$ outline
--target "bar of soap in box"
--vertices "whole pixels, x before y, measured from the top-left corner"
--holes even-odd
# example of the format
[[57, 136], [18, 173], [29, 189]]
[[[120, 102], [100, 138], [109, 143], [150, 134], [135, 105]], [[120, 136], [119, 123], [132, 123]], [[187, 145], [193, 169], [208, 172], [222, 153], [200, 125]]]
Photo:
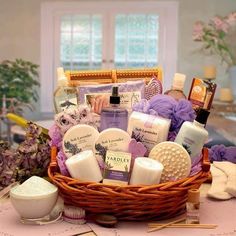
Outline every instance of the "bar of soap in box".
[[104, 176], [103, 183], [106, 184], [118, 185], [122, 186], [124, 185], [128, 185], [130, 175], [131, 159], [131, 154], [129, 153], [124, 152], [120, 152], [108, 150], [106, 153], [105, 165], [104, 172]]

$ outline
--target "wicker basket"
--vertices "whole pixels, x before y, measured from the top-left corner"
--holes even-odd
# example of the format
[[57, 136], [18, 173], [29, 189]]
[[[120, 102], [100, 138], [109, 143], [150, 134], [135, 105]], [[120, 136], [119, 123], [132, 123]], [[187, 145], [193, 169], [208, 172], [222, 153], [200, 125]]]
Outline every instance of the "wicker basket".
[[208, 158], [208, 149], [203, 148], [202, 169], [199, 173], [193, 176], [185, 178], [175, 182], [169, 182], [156, 185], [146, 186], [135, 186], [129, 185], [124, 187], [108, 185], [102, 183], [84, 182], [68, 177], [64, 176], [59, 173], [56, 158], [57, 152], [56, 148], [52, 148], [51, 153], [51, 162], [49, 166], [48, 173], [51, 180], [59, 187], [60, 193], [63, 197], [66, 203], [84, 208], [87, 212], [95, 214], [100, 213], [107, 213], [112, 214], [122, 220], [140, 220], [169, 218], [182, 213], [185, 211], [185, 205], [187, 198], [187, 190], [195, 188], [199, 188], [202, 183], [207, 180], [209, 174], [210, 164]]

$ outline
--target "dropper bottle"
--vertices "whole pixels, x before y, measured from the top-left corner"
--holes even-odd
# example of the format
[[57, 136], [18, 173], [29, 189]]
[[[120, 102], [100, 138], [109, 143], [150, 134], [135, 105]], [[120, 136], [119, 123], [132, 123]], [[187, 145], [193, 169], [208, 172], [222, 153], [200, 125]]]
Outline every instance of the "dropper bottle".
[[57, 76], [58, 80], [57, 83], [57, 87], [55, 91], [54, 92], [54, 108], [56, 113], [58, 113], [70, 108], [76, 107], [78, 103], [77, 104], [76, 88], [72, 86], [69, 86], [68, 81], [65, 75], [64, 70], [62, 67], [58, 67], [60, 68], [57, 68]]
[[185, 79], [186, 79], [186, 75], [184, 74], [179, 73], [175, 73], [173, 80], [171, 89], [166, 91], [164, 94], [168, 95], [172, 97], [177, 100], [181, 99], [183, 99], [181, 98], [186, 99], [186, 97], [183, 91], [184, 87]]
[[112, 94], [110, 97], [110, 103], [109, 107], [107, 107], [103, 108], [101, 112], [100, 131], [104, 130], [108, 128], [119, 128], [125, 131], [127, 131], [128, 115], [128, 111], [120, 106], [120, 97], [118, 91], [118, 86], [113, 86], [112, 90]]

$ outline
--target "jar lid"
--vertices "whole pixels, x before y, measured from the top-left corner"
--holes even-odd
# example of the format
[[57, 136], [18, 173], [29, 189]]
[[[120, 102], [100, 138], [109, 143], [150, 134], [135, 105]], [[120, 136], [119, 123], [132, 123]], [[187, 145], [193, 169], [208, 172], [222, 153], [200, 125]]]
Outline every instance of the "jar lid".
[[188, 202], [197, 203], [199, 203], [200, 199], [200, 190], [198, 189], [192, 189], [188, 190]]

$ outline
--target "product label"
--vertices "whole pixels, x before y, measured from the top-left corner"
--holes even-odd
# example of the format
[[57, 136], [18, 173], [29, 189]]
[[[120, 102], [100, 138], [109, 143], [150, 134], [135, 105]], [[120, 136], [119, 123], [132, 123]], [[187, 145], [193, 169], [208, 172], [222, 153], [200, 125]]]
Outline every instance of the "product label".
[[[93, 108], [99, 107], [101, 110], [103, 107], [107, 107], [109, 105], [109, 101], [111, 94], [112, 93], [91, 93], [89, 94], [85, 94], [84, 97], [85, 102]], [[136, 91], [132, 92], [121, 92], [119, 93], [120, 99], [120, 103], [121, 107], [126, 108], [129, 112], [133, 109], [132, 108], [133, 105], [141, 100], [141, 92], [139, 91]], [[95, 110], [97, 109], [92, 109]]]
[[216, 84], [215, 84], [210, 81], [203, 80], [195, 78], [194, 78], [191, 89], [189, 99], [192, 103], [194, 108], [203, 108], [209, 110], [211, 107], [216, 88]]
[[167, 140], [168, 133], [170, 125], [170, 120], [159, 117], [141, 113], [137, 112], [133, 112], [130, 117], [129, 119], [128, 128], [128, 132], [131, 136], [133, 138], [138, 142], [140, 142], [144, 144], [148, 151], [149, 153], [153, 147], [157, 144], [159, 143]]
[[75, 98], [70, 98], [72, 99], [68, 99], [64, 101], [60, 101], [59, 104], [61, 112], [62, 111], [64, 111], [69, 108], [73, 108], [77, 107], [77, 99]]
[[159, 138], [157, 130], [145, 127], [139, 127], [133, 126], [132, 137], [133, 138], [137, 140], [139, 142], [143, 143], [147, 149], [149, 153], [153, 147], [158, 143], [159, 139]]
[[117, 152], [108, 150], [106, 153], [105, 163], [105, 167], [103, 176], [104, 178], [103, 183], [117, 184], [120, 185], [127, 185], [129, 181], [130, 171], [131, 159], [131, 155], [130, 153], [122, 152]]
[[190, 92], [189, 100], [192, 102], [193, 106], [198, 107], [202, 107], [204, 106], [204, 102], [206, 94], [206, 87], [201, 79], [197, 79], [195, 78], [193, 82], [191, 91]]
[[82, 151], [87, 150], [93, 150], [95, 141], [97, 138], [99, 133], [96, 130], [92, 128], [91, 129], [87, 129], [87, 127], [83, 127], [81, 128], [75, 129], [75, 127], [72, 131], [68, 130], [63, 139], [63, 150], [66, 156], [69, 157], [70, 157]]
[[184, 147], [191, 157], [192, 158], [194, 158], [198, 156], [201, 151], [201, 150], [203, 146], [202, 140], [192, 139], [188, 137], [183, 137], [183, 139], [181, 143], [180, 144]]

